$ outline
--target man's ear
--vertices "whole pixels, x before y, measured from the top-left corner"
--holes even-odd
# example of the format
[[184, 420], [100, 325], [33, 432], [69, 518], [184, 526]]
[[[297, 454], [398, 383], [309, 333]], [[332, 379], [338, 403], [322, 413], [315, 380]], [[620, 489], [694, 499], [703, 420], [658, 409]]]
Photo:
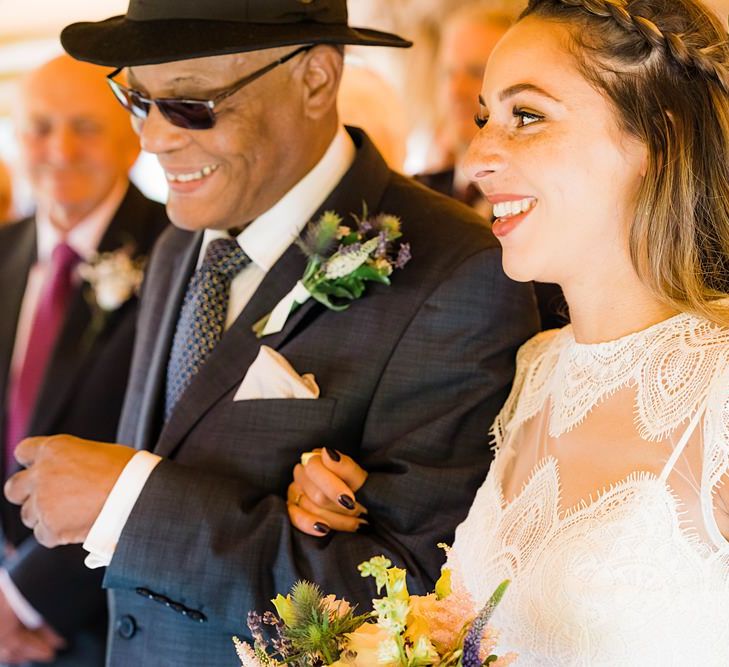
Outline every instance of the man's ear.
[[336, 106], [337, 96], [343, 68], [343, 51], [335, 46], [325, 45], [318, 45], [307, 54], [303, 67], [303, 87], [304, 95], [303, 106], [306, 117], [312, 120], [318, 120], [329, 114]]

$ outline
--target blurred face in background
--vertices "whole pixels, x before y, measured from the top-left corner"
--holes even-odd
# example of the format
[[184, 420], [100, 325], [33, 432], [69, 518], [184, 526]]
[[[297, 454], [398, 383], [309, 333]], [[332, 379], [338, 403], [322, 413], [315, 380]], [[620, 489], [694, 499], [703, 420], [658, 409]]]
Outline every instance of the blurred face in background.
[[438, 107], [446, 143], [456, 159], [465, 152], [477, 129], [474, 123], [474, 115], [478, 109], [478, 100], [487, 61], [495, 45], [508, 29], [508, 21], [499, 17], [488, 18], [465, 13], [453, 17], [446, 25], [442, 34], [438, 57], [439, 86], [438, 91]]
[[0, 160], [0, 225], [10, 221], [12, 213], [12, 206], [13, 202], [12, 193], [12, 180], [7, 166]]
[[106, 69], [77, 61], [62, 55], [29, 74], [22, 85], [17, 116], [17, 129], [22, 159], [38, 206], [48, 212], [54, 225], [63, 231], [70, 230], [101, 204], [119, 182], [125, 180], [139, 153], [139, 142], [131, 127], [128, 115], [119, 105], [105, 82]]

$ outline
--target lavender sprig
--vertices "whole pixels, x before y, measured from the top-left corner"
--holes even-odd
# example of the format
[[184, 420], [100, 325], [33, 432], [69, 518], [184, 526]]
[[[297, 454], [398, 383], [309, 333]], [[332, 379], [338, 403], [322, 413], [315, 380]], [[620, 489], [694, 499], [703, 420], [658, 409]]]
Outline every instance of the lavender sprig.
[[483, 633], [495, 609], [501, 600], [510, 583], [510, 580], [505, 580], [498, 587], [484, 606], [472, 623], [470, 628], [464, 641], [462, 661], [462, 667], [482, 667], [482, 662], [480, 658], [480, 652]]

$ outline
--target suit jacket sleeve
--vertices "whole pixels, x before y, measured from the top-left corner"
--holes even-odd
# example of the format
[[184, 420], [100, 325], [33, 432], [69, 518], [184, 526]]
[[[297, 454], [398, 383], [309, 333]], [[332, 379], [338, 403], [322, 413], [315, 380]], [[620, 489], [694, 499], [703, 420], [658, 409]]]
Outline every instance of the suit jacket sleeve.
[[[65, 638], [69, 639], [92, 620], [105, 612], [105, 596], [101, 588], [103, 572], [90, 570], [84, 566], [85, 551], [78, 545], [63, 546], [52, 550], [40, 545], [33, 537], [29, 537], [23, 543], [14, 557], [5, 563], [13, 582], [29, 603], [43, 618], [46, 622]], [[52, 576], [40, 576], [44, 573], [52, 573]]]
[[252, 506], [241, 502], [243, 481], [163, 460], [152, 473], [128, 521], [107, 572], [105, 586], [117, 589], [145, 588], [201, 611], [217, 625], [241, 633], [248, 609], [265, 609], [277, 592], [286, 592], [297, 579], [305, 578], [319, 583], [324, 591], [335, 593], [368, 609], [373, 592], [370, 582], [359, 577], [356, 564], [381, 553], [409, 569], [411, 592], [424, 592], [431, 588], [444, 558], [436, 544], [452, 541], [455, 527], [463, 519], [491, 461], [487, 430], [510, 390], [517, 347], [537, 330], [536, 312], [532, 287], [511, 282], [502, 273], [498, 248], [476, 251], [436, 285], [417, 311], [393, 352], [374, 393], [356, 456], [371, 474], [358, 498], [370, 509], [371, 527], [357, 534], [335, 534], [319, 540], [300, 533], [289, 524], [284, 498], [268, 494]]

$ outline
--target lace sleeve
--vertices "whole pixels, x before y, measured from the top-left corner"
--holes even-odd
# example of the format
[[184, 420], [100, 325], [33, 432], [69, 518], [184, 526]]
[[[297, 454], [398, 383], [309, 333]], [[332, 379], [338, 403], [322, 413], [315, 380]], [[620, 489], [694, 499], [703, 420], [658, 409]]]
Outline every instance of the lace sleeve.
[[516, 413], [518, 403], [520, 416], [523, 412], [536, 412], [541, 406], [541, 402], [533, 406], [524, 404], [530, 402], [528, 397], [529, 393], [525, 396], [523, 391], [526, 385], [530, 385], [541, 382], [551, 373], [551, 369], [545, 369], [542, 362], [546, 351], [562, 330], [549, 330], [538, 334], [522, 345], [517, 354], [515, 376], [511, 391], [503, 407], [497, 416], [491, 429], [492, 447], [496, 450], [502, 447], [506, 433], [512, 420]]
[[720, 532], [714, 514], [716, 494], [720, 494], [720, 502], [725, 505], [729, 499], [729, 487], [725, 484], [729, 475], [729, 359], [726, 359], [711, 388], [708, 399], [704, 424], [704, 450], [701, 492], [701, 506], [705, 525], [713, 542], [718, 548], [726, 549], [728, 541]]

